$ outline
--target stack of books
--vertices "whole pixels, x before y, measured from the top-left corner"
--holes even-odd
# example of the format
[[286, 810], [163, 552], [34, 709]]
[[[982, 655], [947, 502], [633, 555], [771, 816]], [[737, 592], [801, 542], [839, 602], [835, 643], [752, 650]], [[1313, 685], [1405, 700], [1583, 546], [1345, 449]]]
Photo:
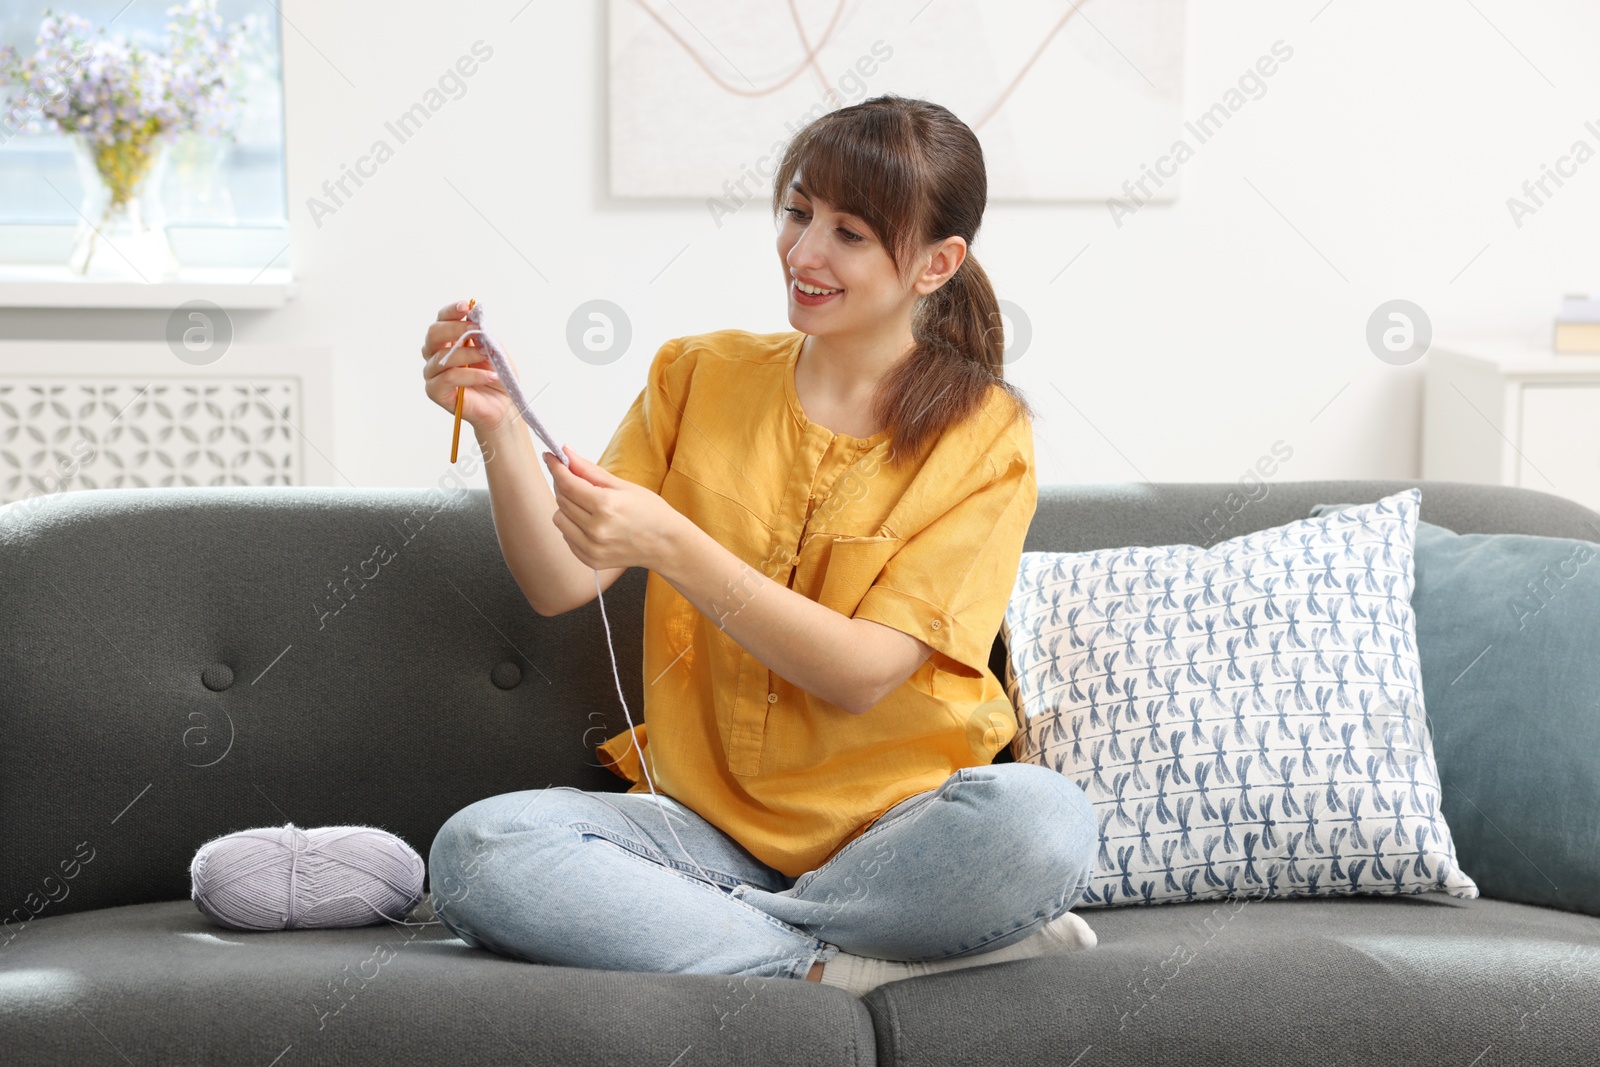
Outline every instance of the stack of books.
[[1554, 351], [1558, 353], [1600, 353], [1600, 295], [1565, 295], [1555, 324]]

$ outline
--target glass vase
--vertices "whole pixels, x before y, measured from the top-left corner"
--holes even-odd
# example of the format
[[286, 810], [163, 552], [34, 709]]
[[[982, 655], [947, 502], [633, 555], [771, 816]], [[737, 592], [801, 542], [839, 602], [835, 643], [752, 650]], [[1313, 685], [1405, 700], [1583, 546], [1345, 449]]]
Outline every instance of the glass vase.
[[179, 267], [167, 236], [161, 200], [161, 185], [166, 166], [166, 145], [163, 139], [101, 143], [76, 135], [72, 140], [83, 195], [79, 221], [69, 267], [77, 275], [93, 278], [158, 281], [174, 277]]

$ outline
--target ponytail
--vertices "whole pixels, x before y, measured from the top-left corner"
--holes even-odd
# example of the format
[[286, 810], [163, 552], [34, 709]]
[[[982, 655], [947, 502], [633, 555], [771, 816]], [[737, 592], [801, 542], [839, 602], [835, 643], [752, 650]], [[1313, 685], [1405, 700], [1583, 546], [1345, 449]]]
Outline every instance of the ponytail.
[[1004, 334], [998, 301], [987, 275], [970, 249], [957, 270], [940, 287], [922, 298], [913, 312], [912, 331], [916, 345], [910, 354], [895, 365], [880, 383], [873, 403], [877, 419], [892, 430], [893, 450], [890, 463], [898, 463], [902, 456], [916, 456], [946, 429], [980, 411], [992, 388], [998, 387], [1012, 400], [1014, 416], [1032, 419], [1034, 413], [1021, 391], [1004, 379]]

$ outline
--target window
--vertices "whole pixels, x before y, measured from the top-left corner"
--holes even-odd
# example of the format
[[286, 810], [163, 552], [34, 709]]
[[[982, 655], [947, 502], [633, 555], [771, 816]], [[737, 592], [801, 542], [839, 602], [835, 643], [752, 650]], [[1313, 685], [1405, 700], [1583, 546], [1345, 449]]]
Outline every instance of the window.
[[[287, 227], [280, 19], [272, 0], [216, 0], [216, 10], [225, 29], [242, 28], [227, 135], [181, 134], [169, 142], [156, 172], [169, 240], [183, 267], [287, 265]], [[38, 121], [38, 133], [13, 121], [19, 99], [15, 86], [0, 87], [0, 263], [64, 263], [70, 254], [86, 187], [74, 140], [25, 103], [19, 117]], [[73, 0], [65, 9], [143, 49], [165, 53], [171, 3], [129, 3], [125, 0]], [[13, 46], [21, 59], [34, 55], [45, 4], [0, 0], [0, 44]]]

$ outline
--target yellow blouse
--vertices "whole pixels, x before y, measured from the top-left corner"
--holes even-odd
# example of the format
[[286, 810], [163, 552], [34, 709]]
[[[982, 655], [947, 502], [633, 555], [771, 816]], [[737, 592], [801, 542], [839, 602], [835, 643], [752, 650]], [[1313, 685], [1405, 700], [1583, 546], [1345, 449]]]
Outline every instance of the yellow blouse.
[[[919, 638], [936, 650], [904, 683], [863, 714], [854, 715], [776, 675], [653, 571], [646, 581], [642, 722], [597, 746], [600, 761], [633, 784], [628, 793], [649, 792], [638, 762], [643, 751], [656, 790], [687, 805], [765, 863], [792, 878], [818, 867], [898, 802], [940, 785], [962, 767], [987, 764], [1017, 733], [1016, 714], [987, 661], [1013, 587], [1037, 499], [1031, 427], [996, 385], [979, 413], [943, 433], [919, 462], [888, 465], [888, 431], [862, 439], [835, 433], [806, 419], [794, 386], [803, 332], [759, 334], [731, 329], [667, 340], [651, 362], [647, 380], [598, 462], [610, 473], [656, 492], [728, 550], [769, 578], [851, 618], [869, 619]], [[745, 593], [730, 589], [723, 600], [731, 612]]]

